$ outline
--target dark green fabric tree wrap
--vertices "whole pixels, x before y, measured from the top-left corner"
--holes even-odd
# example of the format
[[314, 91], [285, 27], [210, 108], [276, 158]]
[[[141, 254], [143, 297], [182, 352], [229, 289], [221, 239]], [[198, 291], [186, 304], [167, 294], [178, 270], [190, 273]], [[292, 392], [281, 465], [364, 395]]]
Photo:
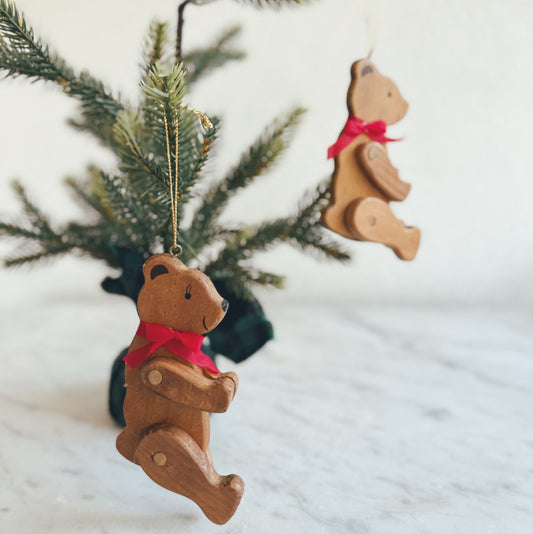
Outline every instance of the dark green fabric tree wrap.
[[109, 413], [115, 422], [123, 428], [126, 424], [123, 411], [123, 406], [126, 392], [125, 381], [125, 365], [122, 359], [128, 352], [129, 348], [127, 346], [117, 357], [113, 363], [112, 367], [109, 387], [108, 406]]
[[216, 354], [222, 354], [237, 363], [244, 361], [256, 352], [266, 343], [273, 338], [273, 327], [266, 317], [262, 308], [256, 298], [249, 300], [236, 296], [230, 289], [224, 280], [213, 279], [213, 282], [218, 292], [229, 301], [230, 305], [227, 314], [219, 326], [208, 334], [211, 350]]

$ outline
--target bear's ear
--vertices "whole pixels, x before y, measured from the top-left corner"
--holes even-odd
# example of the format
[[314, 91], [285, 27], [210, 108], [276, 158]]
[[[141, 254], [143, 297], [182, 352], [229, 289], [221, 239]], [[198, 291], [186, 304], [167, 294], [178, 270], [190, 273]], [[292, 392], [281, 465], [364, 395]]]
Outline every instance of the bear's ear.
[[370, 60], [366, 59], [362, 59], [355, 62], [352, 66], [352, 77], [355, 79], [360, 79], [370, 74], [377, 72], [377, 70], [375, 66]]
[[167, 267], [161, 264], [159, 264], [150, 269], [150, 279], [152, 280], [156, 278], [158, 276], [164, 274], [168, 274], [169, 272]]
[[163, 275], [184, 267], [184, 264], [177, 258], [169, 254], [157, 254], [150, 257], [145, 263], [143, 269], [144, 277], [146, 282], [153, 280], [159, 276]]
[[374, 71], [373, 67], [369, 65], [367, 65], [362, 69], [361, 73], [361, 77], [363, 77], [367, 74], [373, 73]]

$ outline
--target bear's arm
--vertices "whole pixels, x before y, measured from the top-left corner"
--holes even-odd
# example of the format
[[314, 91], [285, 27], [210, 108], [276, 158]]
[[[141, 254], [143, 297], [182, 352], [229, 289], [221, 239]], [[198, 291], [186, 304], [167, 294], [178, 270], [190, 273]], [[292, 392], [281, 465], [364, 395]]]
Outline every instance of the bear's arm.
[[384, 148], [381, 144], [374, 142], [363, 144], [357, 154], [361, 166], [370, 179], [384, 194], [388, 199], [396, 201], [401, 201], [406, 198], [410, 190], [411, 186], [400, 179], [398, 171], [392, 164]]
[[226, 411], [234, 397], [238, 383], [237, 376], [233, 373], [227, 373], [214, 377], [208, 376], [197, 369], [181, 363], [171, 358], [159, 357], [148, 361], [141, 370], [141, 377], [144, 384], [157, 394], [177, 403], [185, 405], [199, 410], [208, 412], [221, 413]]

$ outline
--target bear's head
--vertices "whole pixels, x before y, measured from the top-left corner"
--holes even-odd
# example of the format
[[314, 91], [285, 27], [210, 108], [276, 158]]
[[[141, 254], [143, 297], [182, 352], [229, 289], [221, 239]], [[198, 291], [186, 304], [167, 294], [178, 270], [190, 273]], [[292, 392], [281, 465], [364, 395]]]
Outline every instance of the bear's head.
[[348, 93], [348, 107], [350, 114], [369, 122], [382, 120], [389, 124], [394, 124], [404, 117], [408, 109], [408, 105], [401, 95], [395, 83], [390, 79], [380, 74], [373, 63], [366, 59], [355, 62], [352, 66], [351, 71], [352, 80]]
[[169, 254], [156, 254], [148, 259], [143, 266], [145, 282], [139, 294], [137, 306], [140, 319], [148, 323], [154, 323], [166, 326], [176, 331], [190, 331], [204, 335], [216, 327], [224, 317], [228, 308], [228, 302], [220, 296], [208, 276], [196, 269], [188, 268], [177, 258]]

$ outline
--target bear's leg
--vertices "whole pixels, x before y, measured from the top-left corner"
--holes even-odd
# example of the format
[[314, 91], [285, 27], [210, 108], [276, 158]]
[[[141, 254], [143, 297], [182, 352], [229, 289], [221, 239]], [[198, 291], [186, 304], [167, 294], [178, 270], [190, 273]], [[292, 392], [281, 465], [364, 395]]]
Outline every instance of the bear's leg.
[[127, 426], [118, 436], [116, 442], [116, 447], [119, 452], [126, 458], [130, 461], [136, 463], [134, 456], [135, 456], [135, 451], [138, 439], [138, 433], [131, 430], [131, 427]]
[[397, 219], [387, 203], [380, 199], [374, 198], [366, 198], [353, 201], [346, 209], [345, 216], [345, 224], [355, 239], [382, 243], [391, 248], [401, 260], [412, 260], [416, 255], [420, 241], [420, 232], [418, 228], [405, 226], [401, 220]]
[[244, 483], [238, 475], [219, 476], [214, 469], [210, 455], [203, 451], [190, 435], [184, 431], [171, 425], [158, 425], [149, 429], [139, 442], [136, 452], [136, 460], [151, 479], [167, 489], [187, 497], [196, 502], [211, 521], [218, 524], [224, 524], [231, 518], [240, 502], [244, 489]]

